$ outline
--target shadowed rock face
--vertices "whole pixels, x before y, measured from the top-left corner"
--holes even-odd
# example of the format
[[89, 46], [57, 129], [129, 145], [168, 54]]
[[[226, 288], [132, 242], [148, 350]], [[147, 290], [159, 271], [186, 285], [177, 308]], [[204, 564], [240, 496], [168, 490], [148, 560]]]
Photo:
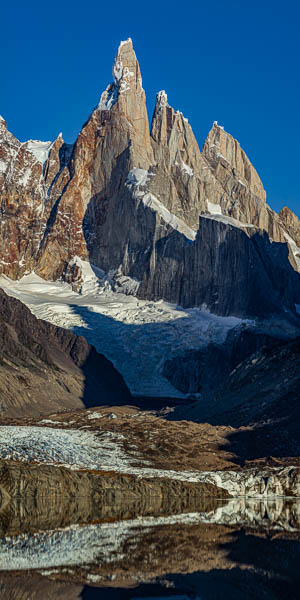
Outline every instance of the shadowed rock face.
[[[0, 240], [0, 264], [4, 273], [13, 279], [33, 270], [46, 279], [55, 279], [70, 272], [69, 264], [76, 255], [107, 271], [115, 270], [118, 275], [129, 275], [141, 282], [139, 295], [144, 298], [162, 298], [188, 306], [199, 306], [203, 302], [220, 314], [259, 314], [278, 310], [278, 297], [289, 309], [299, 297], [299, 284], [286, 259], [287, 240], [290, 244], [290, 258], [293, 268], [297, 267], [295, 258], [296, 246], [291, 245], [299, 240], [299, 222], [282, 212], [281, 218], [267, 206], [265, 190], [259, 176], [237, 141], [215, 123], [208, 136], [201, 153], [191, 127], [182, 114], [169, 106], [165, 92], [158, 92], [150, 133], [140, 70], [131, 41], [121, 42], [113, 67], [113, 81], [102, 94], [99, 103], [83, 127], [73, 148], [65, 144], [60, 135], [54, 143], [30, 141], [22, 144], [8, 132], [5, 121], [0, 120], [0, 193], [2, 217]], [[219, 223], [217, 218], [199, 220], [202, 214], [221, 213], [240, 222]], [[269, 234], [270, 240], [284, 244], [281, 250], [262, 234], [262, 230]], [[265, 297], [268, 285], [269, 300]]]
[[[290, 310], [294, 310], [294, 304], [300, 296], [299, 275], [291, 267], [288, 260], [288, 250], [285, 244], [271, 244], [266, 234], [252, 230], [250, 235], [237, 228], [212, 219], [201, 217], [196, 242], [190, 243], [183, 235], [174, 232], [172, 236], [162, 238], [156, 242], [139, 290], [139, 296], [154, 299], [162, 297], [171, 302], [176, 302], [185, 307], [206, 305], [215, 313], [222, 315], [234, 314], [240, 316], [266, 316], [280, 311], [282, 305], [289, 306]], [[134, 268], [130, 273], [138, 278], [139, 274]]]
[[69, 331], [37, 319], [21, 302], [8, 296], [0, 289], [0, 375], [1, 387], [0, 396], [1, 410], [10, 415], [20, 415], [23, 411], [27, 414], [39, 414], [60, 410], [90, 406], [102, 403], [128, 402], [131, 396], [121, 376], [104, 356], [97, 353], [95, 349], [87, 343], [83, 337], [78, 337]]
[[299, 439], [299, 416], [300, 382], [299, 366], [300, 362], [300, 337], [294, 340], [286, 342], [281, 342], [261, 349], [235, 368], [216, 395], [216, 403], [214, 407], [215, 416], [214, 421], [225, 422], [229, 420], [233, 426], [245, 425], [256, 422], [266, 423], [271, 416], [273, 423], [267, 427], [269, 432], [267, 437], [271, 437], [268, 446], [272, 446], [272, 439], [281, 444], [282, 456], [288, 448], [290, 455], [298, 455], [300, 450]]

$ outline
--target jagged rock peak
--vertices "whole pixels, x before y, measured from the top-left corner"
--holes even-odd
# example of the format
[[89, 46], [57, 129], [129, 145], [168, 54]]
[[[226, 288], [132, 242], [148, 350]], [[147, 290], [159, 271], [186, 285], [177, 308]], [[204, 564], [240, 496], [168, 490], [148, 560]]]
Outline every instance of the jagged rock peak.
[[5, 120], [0, 114], [0, 127], [3, 128], [7, 128], [7, 125]]
[[167, 95], [164, 89], [156, 94], [156, 102], [151, 125], [151, 136], [156, 143], [168, 143], [170, 139], [173, 128], [178, 128], [182, 133], [184, 126], [188, 121], [180, 111], [175, 111], [169, 104]]
[[224, 127], [220, 126], [216, 120], [203, 146], [202, 152], [215, 171], [219, 164], [233, 174], [238, 179], [243, 183], [247, 185], [248, 189], [256, 196], [264, 202], [266, 199], [266, 193], [257, 171], [255, 169], [237, 140], [224, 130]]
[[131, 92], [143, 92], [141, 74], [139, 66], [133, 47], [131, 38], [127, 38], [129, 39], [120, 43], [117, 54], [115, 58], [112, 71], [113, 77], [113, 83], [109, 85], [103, 93], [102, 93], [98, 107], [101, 110], [110, 110], [117, 101], [120, 95], [125, 95]]
[[282, 222], [285, 229], [289, 235], [295, 242], [300, 247], [300, 221], [296, 214], [290, 209], [286, 205], [280, 210], [279, 216]]
[[164, 106], [168, 106], [168, 100], [167, 93], [164, 91], [166, 90], [162, 90], [158, 92], [156, 96], [156, 103], [155, 110], [161, 110]]

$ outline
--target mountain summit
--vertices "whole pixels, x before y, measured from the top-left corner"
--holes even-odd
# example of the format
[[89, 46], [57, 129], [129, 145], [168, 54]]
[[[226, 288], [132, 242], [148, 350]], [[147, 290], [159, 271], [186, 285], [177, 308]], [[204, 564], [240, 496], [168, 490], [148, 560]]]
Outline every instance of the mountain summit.
[[300, 303], [300, 287], [298, 269], [300, 254], [298, 247], [300, 224], [295, 214], [285, 210], [278, 216], [266, 203], [266, 193], [258, 174], [238, 142], [215, 122], [201, 152], [190, 125], [185, 117], [169, 105], [165, 91], [158, 92], [150, 130], [140, 70], [131, 39], [120, 44], [113, 66], [113, 80], [102, 94], [99, 102], [79, 134], [74, 146], [65, 144], [60, 134], [54, 142], [29, 141], [22, 144], [7, 130], [4, 118], [0, 119], [0, 193], [2, 218], [0, 240], [0, 263], [2, 273], [16, 279], [33, 270], [45, 279], [65, 278], [69, 281], [80, 279], [75, 257], [87, 260], [97, 268], [114, 273], [117, 278], [124, 276], [133, 280], [135, 293], [144, 298], [157, 299], [161, 298], [186, 306], [200, 306], [204, 303], [218, 314], [259, 315], [285, 309], [293, 311], [295, 303]]

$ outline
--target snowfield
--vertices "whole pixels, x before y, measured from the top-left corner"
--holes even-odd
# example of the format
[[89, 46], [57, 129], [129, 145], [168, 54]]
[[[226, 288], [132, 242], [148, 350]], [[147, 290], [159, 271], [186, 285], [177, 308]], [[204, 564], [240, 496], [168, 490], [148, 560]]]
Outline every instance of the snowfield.
[[136, 289], [137, 282], [122, 276], [120, 283], [120, 293], [113, 291], [109, 277], [98, 269], [93, 270], [89, 264], [77, 258], [77, 262], [83, 274], [83, 282], [80, 293], [73, 291], [67, 283], [45, 281], [33, 273], [25, 276], [20, 281], [13, 281], [4, 276], [0, 277], [0, 285], [6, 293], [19, 299], [38, 317], [60, 326], [70, 329], [83, 336], [111, 361], [122, 375], [133, 394], [160, 397], [185, 397], [182, 393], [174, 388], [160, 373], [166, 359], [190, 349], [199, 349], [211, 342], [222, 343], [230, 329], [242, 323], [241, 319], [234, 317], [219, 317], [202, 308], [183, 309], [162, 301], [154, 302], [140, 300], [133, 296], [122, 292]]

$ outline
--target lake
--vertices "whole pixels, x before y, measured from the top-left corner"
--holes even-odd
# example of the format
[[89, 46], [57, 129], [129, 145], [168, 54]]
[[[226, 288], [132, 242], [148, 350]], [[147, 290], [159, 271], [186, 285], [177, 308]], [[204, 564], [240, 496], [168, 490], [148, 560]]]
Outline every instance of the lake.
[[3, 505], [0, 512], [0, 599], [29, 600], [54, 598], [72, 600], [77, 598], [117, 600], [167, 598], [177, 600], [271, 599], [298, 599], [300, 587], [300, 500], [279, 498], [263, 501], [241, 498], [226, 500], [206, 498], [196, 512], [176, 512], [176, 499], [163, 509], [157, 509], [153, 498], [134, 502], [125, 498], [121, 501], [108, 493], [105, 498], [78, 498], [78, 502], [62, 515], [56, 500], [51, 502], [49, 498], [35, 511], [31, 503], [30, 508], [20, 498]]

